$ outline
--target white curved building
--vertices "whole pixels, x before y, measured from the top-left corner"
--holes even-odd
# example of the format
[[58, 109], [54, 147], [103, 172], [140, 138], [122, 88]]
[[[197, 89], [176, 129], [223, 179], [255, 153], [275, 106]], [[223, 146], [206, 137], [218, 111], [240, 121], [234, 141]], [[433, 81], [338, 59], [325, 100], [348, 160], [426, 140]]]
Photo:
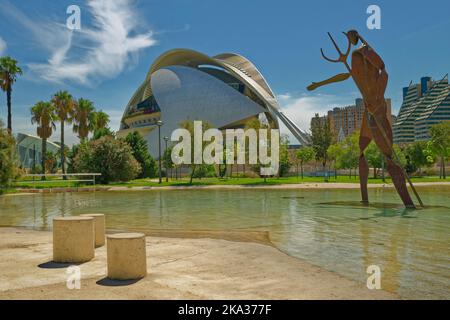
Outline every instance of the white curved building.
[[162, 120], [164, 124], [161, 128], [161, 137], [170, 136], [173, 130], [177, 129], [181, 121], [188, 119], [208, 121], [212, 125], [219, 129], [240, 128], [244, 127], [247, 121], [258, 116], [263, 113], [274, 128], [278, 128], [278, 120], [282, 121], [298, 140], [302, 144], [309, 144], [309, 136], [300, 129], [282, 113], [271, 89], [261, 74], [251, 62], [240, 55], [229, 53], [221, 54], [211, 57], [195, 51], [186, 49], [175, 49], [162, 54], [152, 65], [144, 81], [131, 98], [125, 110], [118, 135], [123, 136], [133, 131], [138, 131], [147, 139], [150, 153], [155, 156], [158, 152], [158, 138], [156, 121]]
[[[34, 165], [40, 166], [42, 162], [42, 138], [28, 134], [18, 133], [16, 140], [16, 147], [21, 167], [26, 168], [33, 168], [33, 164]], [[56, 143], [47, 140], [47, 151], [56, 154], [60, 152], [60, 146]], [[58, 167], [60, 164], [60, 157], [56, 156]]]

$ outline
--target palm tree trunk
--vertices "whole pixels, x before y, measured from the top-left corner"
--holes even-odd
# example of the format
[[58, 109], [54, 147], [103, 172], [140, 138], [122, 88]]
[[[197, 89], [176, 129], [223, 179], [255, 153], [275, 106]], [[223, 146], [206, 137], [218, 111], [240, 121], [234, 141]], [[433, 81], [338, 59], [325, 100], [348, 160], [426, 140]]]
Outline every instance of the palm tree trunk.
[[191, 174], [190, 179], [190, 184], [192, 184], [193, 178], [195, 171], [196, 166], [194, 165], [193, 165]]
[[302, 161], [300, 167], [301, 165], [301, 178], [303, 181], [304, 177], [304, 174], [303, 163]]
[[11, 95], [11, 87], [10, 87], [8, 88], [7, 89], [7, 113], [8, 111], [7, 120], [7, 128], [9, 133], [12, 134], [12, 120]]
[[64, 120], [61, 120], [61, 151], [61, 165], [63, 177], [64, 180], [67, 180], [67, 178], [64, 174], [66, 173], [65, 168], [65, 157], [64, 150], [65, 152], [64, 143]]
[[41, 180], [45, 180], [45, 167], [46, 158], [47, 144], [46, 146], [47, 139], [45, 138], [43, 139], [42, 140], [42, 152], [41, 157], [42, 173], [44, 176], [42, 176]]
[[443, 157], [441, 157], [442, 174], [444, 181], [446, 178], [445, 163], [445, 158]]

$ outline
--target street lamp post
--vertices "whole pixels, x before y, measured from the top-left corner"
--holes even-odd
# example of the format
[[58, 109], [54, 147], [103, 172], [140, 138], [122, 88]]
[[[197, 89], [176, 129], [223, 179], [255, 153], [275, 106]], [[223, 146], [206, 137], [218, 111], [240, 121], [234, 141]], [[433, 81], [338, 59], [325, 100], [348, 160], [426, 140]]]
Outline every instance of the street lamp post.
[[[168, 167], [166, 159], [167, 160], [166, 158], [164, 162], [165, 163], [166, 177], [166, 182], [168, 182]], [[167, 151], [167, 146], [168, 148], [167, 144], [169, 139], [170, 138], [166, 136], [163, 138], [165, 142], [165, 154]]]
[[160, 130], [163, 123], [161, 120], [158, 120], [156, 123], [158, 127], [158, 139], [159, 163], [159, 184], [163, 183], [162, 182], [161, 161], [161, 140], [160, 138], [161, 130]]

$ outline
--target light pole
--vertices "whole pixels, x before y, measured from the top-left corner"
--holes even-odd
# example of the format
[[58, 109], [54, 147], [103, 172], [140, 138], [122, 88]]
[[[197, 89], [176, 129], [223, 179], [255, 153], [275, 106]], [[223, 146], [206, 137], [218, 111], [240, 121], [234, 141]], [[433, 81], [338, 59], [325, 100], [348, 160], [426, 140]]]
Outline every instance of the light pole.
[[159, 120], [156, 123], [158, 127], [158, 143], [159, 149], [158, 147], [159, 155], [159, 184], [163, 183], [162, 182], [161, 162], [161, 138], [160, 140], [161, 129], [160, 131], [162, 124], [163, 126], [163, 121]]
[[[166, 158], [164, 162], [165, 164], [166, 178], [166, 182], [168, 182], [168, 169], [167, 160]], [[164, 136], [164, 138], [163, 138], [165, 142], [165, 154], [167, 151], [167, 145], [169, 138], [170, 137]]]

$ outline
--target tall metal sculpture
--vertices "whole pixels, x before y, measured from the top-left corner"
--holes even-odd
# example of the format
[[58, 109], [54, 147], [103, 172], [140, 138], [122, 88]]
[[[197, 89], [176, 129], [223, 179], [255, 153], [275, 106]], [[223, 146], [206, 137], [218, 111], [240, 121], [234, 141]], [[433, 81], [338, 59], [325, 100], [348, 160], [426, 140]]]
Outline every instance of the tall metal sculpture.
[[[401, 166], [396, 163], [398, 159], [393, 148], [393, 139], [391, 123], [388, 119], [386, 101], [384, 96], [388, 81], [388, 75], [386, 71], [384, 62], [371, 46], [362, 38], [356, 30], [351, 30], [346, 33], [344, 33], [348, 40], [348, 47], [345, 53], [341, 51], [330, 33], [328, 34], [339, 55], [339, 59], [331, 59], [326, 56], [321, 48], [322, 57], [329, 62], [338, 63], [343, 63], [346, 67], [349, 73], [342, 73], [321, 82], [313, 82], [307, 89], [311, 91], [323, 86], [331, 83], [344, 81], [352, 77], [360, 92], [363, 98], [365, 109], [361, 127], [359, 143], [360, 152], [359, 163], [360, 186], [361, 190], [362, 201], [368, 204], [368, 192], [367, 187], [369, 168], [363, 152], [368, 146], [372, 139], [386, 158], [387, 165], [387, 169], [393, 181], [395, 187], [405, 206], [414, 208], [414, 204], [408, 192], [405, 179], [407, 179], [420, 204], [424, 206], [418, 194], [407, 175]], [[362, 46], [352, 52], [351, 68], [347, 61], [352, 45], [356, 46], [361, 40]]]

